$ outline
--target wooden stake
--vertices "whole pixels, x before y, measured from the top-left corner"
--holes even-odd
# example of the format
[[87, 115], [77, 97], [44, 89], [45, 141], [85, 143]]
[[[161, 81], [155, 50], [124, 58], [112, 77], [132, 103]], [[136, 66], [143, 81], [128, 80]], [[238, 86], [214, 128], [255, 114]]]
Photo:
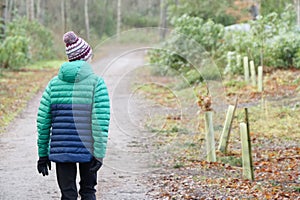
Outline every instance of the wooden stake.
[[255, 68], [254, 61], [250, 61], [250, 66], [251, 80], [252, 86], [256, 86], [256, 73]]
[[258, 92], [262, 92], [263, 90], [263, 68], [264, 67], [260, 66], [258, 68]]
[[245, 114], [245, 119], [244, 120], [247, 126], [247, 133], [250, 134], [249, 120], [248, 112], [248, 108], [244, 108]]
[[216, 162], [215, 144], [214, 134], [213, 123], [212, 116], [212, 112], [210, 111], [206, 112], [205, 113], [205, 119], [206, 137], [206, 143], [207, 157], [207, 161], [210, 162]]
[[224, 126], [220, 139], [218, 150], [226, 154], [227, 152], [227, 148], [230, 135], [233, 119], [237, 104], [237, 98], [235, 104], [236, 105], [229, 105], [227, 112], [227, 113], [225, 121]]
[[245, 108], [245, 123], [240, 123], [240, 129], [242, 145], [242, 151], [243, 169], [243, 178], [248, 179], [253, 181], [254, 179], [253, 165], [252, 156], [250, 133], [249, 121], [248, 114], [248, 110], [249, 109]]
[[248, 57], [244, 57], [243, 59], [244, 73], [244, 77], [246, 82], [249, 82], [249, 68], [248, 61]]

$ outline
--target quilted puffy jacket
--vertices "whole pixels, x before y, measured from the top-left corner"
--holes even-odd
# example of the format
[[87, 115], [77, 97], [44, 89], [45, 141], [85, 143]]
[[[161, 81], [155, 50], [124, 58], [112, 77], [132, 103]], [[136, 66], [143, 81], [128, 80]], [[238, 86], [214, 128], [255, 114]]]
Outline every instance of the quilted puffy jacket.
[[38, 153], [40, 157], [49, 156], [50, 161], [59, 162], [87, 162], [91, 161], [92, 157], [101, 158], [105, 156], [108, 133], [110, 117], [110, 103], [107, 89], [103, 79], [94, 74], [89, 64], [84, 61], [74, 61], [64, 63], [60, 68], [58, 75], [49, 82], [42, 96], [39, 107], [37, 120], [38, 138], [37, 142], [38, 146]]

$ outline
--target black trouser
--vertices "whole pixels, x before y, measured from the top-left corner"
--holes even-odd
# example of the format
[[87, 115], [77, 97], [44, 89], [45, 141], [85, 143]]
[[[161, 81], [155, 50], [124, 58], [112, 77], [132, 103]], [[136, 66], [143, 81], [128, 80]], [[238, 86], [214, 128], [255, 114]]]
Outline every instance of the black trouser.
[[[57, 178], [58, 184], [62, 194], [61, 200], [77, 200], [78, 194], [76, 183], [77, 168], [76, 163], [56, 163], [56, 168]], [[90, 166], [91, 163], [79, 163], [80, 181], [79, 183], [80, 187], [79, 193], [81, 197], [82, 200], [96, 200], [95, 191], [96, 193], [95, 187], [97, 183], [97, 173], [93, 173], [89, 172]]]

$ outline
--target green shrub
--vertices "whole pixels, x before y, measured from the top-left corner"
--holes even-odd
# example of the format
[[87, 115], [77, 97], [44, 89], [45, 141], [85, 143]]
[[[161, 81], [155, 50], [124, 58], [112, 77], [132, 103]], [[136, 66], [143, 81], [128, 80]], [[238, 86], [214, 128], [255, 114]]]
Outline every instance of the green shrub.
[[171, 35], [163, 45], [160, 49], [153, 50], [149, 52], [150, 63], [160, 66], [163, 71], [162, 74], [167, 72], [165, 66], [167, 66], [181, 74], [187, 79], [189, 83], [195, 83], [199, 82], [203, 80], [200, 73], [196, 70], [201, 66], [194, 66], [195, 64], [199, 64], [203, 63], [203, 59], [209, 59], [215, 57], [217, 52], [218, 48], [220, 48], [222, 39], [224, 35], [224, 27], [220, 24], [215, 24], [212, 20], [204, 21], [203, 19], [196, 17], [191, 17], [187, 15], [183, 15], [183, 16], [172, 22], [174, 26], [174, 30]]
[[279, 67], [287, 68], [292, 67], [300, 67], [299, 64], [298, 60], [299, 60], [298, 54], [300, 46], [300, 38], [299, 34], [292, 32], [286, 34], [275, 36], [266, 48], [264, 59], [265, 63], [265, 65]]
[[190, 38], [194, 40], [202, 46], [205, 50], [214, 54], [217, 49], [221, 46], [221, 42], [219, 42], [223, 39], [224, 35], [224, 27], [223, 25], [214, 23], [212, 20], [205, 21], [202, 19], [198, 17], [191, 17], [187, 15], [184, 15], [179, 18], [178, 19], [173, 21], [173, 22], [175, 29], [175, 34], [177, 33], [185, 35], [188, 38]]
[[29, 42], [28, 41], [30, 58], [34, 61], [36, 61], [44, 59], [48, 59], [52, 58], [54, 50], [53, 49], [53, 40], [51, 32], [37, 21], [29, 21], [25, 18], [19, 18], [7, 24], [6, 37], [11, 36], [23, 36], [27, 38], [28, 38]]
[[0, 47], [0, 62], [2, 66], [2, 67], [7, 68], [17, 69], [25, 65], [26, 65], [29, 60], [28, 51], [28, 44], [29, 40], [23, 36], [8, 36], [3, 42]]
[[36, 61], [46, 59], [51, 59], [53, 55], [53, 40], [50, 31], [36, 21], [29, 21], [25, 18], [18, 18], [7, 24], [6, 29], [5, 36], [0, 47], [0, 66], [7, 68], [17, 69], [25, 65], [30, 61]]
[[296, 53], [295, 55], [294, 62], [296, 68], [300, 69], [300, 48], [299, 48]]

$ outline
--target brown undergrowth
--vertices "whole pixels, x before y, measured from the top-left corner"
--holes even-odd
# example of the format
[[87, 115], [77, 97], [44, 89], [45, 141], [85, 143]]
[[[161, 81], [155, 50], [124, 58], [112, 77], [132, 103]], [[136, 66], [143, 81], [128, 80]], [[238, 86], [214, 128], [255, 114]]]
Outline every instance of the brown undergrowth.
[[63, 61], [44, 61], [23, 68], [17, 71], [13, 70], [5, 70], [1, 71], [0, 80], [0, 132], [4, 131], [7, 126], [23, 109], [32, 96], [45, 87], [48, 82], [58, 71], [58, 69]]

